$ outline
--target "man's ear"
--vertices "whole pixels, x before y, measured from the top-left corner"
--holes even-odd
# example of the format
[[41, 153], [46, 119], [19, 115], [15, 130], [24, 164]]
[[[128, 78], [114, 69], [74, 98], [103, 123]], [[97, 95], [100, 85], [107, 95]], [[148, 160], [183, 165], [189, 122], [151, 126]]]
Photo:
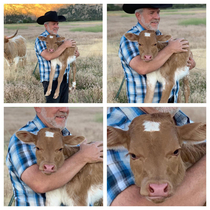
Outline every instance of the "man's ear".
[[43, 36], [39, 36], [38, 39], [41, 41], [46, 41], [47, 38]]
[[83, 136], [76, 136], [71, 135], [67, 136], [63, 136], [63, 143], [71, 146], [75, 146], [82, 143], [85, 139], [85, 137]]
[[158, 42], [164, 42], [168, 41], [171, 37], [171, 35], [159, 35], [157, 36], [156, 37]]
[[25, 131], [17, 131], [16, 134], [17, 138], [22, 141], [28, 144], [36, 144], [37, 139], [37, 135], [35, 135], [29, 132]]
[[134, 41], [138, 42], [139, 36], [131, 33], [126, 33], [125, 36], [127, 39], [134, 42]]
[[127, 144], [128, 140], [128, 132], [126, 131], [109, 126], [107, 126], [107, 148], [111, 149], [123, 147], [126, 148], [128, 148]]
[[206, 137], [206, 124], [200, 123], [191, 123], [181, 126], [177, 126], [177, 129], [181, 143], [183, 142], [193, 144], [197, 144], [197, 143], [205, 141]]

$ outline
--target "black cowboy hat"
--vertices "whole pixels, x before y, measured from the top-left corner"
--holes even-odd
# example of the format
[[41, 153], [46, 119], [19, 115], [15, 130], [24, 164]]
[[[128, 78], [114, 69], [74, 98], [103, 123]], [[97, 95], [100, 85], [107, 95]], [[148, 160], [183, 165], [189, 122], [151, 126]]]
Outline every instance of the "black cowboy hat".
[[142, 8], [152, 8], [156, 9], [160, 8], [160, 9], [171, 7], [174, 5], [172, 4], [123, 4], [123, 7], [122, 8], [126, 13], [133, 14], [135, 13], [135, 10]]
[[66, 21], [66, 18], [63, 16], [58, 16], [56, 11], [49, 11], [47, 12], [46, 12], [44, 16], [41, 16], [37, 19], [37, 23], [41, 25], [42, 25], [46, 22], [50, 21], [57, 22], [61, 22]]

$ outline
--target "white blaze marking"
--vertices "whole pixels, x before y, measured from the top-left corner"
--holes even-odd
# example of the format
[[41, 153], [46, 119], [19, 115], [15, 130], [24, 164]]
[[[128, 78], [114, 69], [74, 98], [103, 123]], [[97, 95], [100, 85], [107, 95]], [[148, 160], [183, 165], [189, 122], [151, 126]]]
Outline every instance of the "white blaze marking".
[[52, 132], [46, 131], [45, 134], [46, 137], [54, 137], [54, 133]]
[[145, 33], [145, 37], [150, 37], [150, 33]]
[[160, 131], [159, 126], [160, 126], [160, 122], [145, 121], [144, 120], [143, 126], [144, 124], [144, 131], [151, 132], [156, 131]]
[[48, 36], [52, 39], [54, 37], [52, 36]]

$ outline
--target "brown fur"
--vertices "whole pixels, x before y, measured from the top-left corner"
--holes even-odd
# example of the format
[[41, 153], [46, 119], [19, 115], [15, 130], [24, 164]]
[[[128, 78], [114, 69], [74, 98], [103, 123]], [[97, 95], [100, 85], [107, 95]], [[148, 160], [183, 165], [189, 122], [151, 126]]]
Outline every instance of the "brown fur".
[[[24, 131], [18, 131], [16, 134], [18, 138], [26, 143], [34, 143], [37, 149], [36, 151], [37, 163], [39, 165], [39, 169], [44, 173], [48, 174], [55, 173], [63, 164], [65, 159], [69, 158], [79, 150], [79, 147], [73, 147], [81, 143], [85, 138], [82, 136], [62, 136], [60, 129], [54, 128], [44, 128], [39, 131], [37, 135], [34, 135], [28, 132]], [[103, 179], [103, 163], [93, 163], [91, 164], [86, 164], [63, 188], [65, 192], [68, 195], [69, 199], [73, 200], [73, 205], [78, 206], [84, 206], [88, 205], [87, 201], [88, 191], [92, 188], [90, 187], [100, 186], [102, 191]], [[54, 172], [45, 171], [44, 167], [45, 164], [50, 165], [54, 165]], [[46, 137], [45, 134], [46, 131], [53, 132], [55, 137]], [[46, 193], [46, 205], [50, 205], [50, 199]], [[62, 151], [58, 150], [62, 148]], [[68, 205], [68, 203], [65, 204]]]
[[14, 35], [8, 36], [4, 36], [4, 57], [7, 61], [8, 66], [12, 66], [15, 61], [15, 70], [17, 70], [17, 66], [19, 62], [19, 60], [15, 60], [16, 57], [20, 57], [20, 58], [22, 61], [22, 66], [26, 64], [26, 40], [21, 35], [17, 36], [16, 36], [18, 31], [19, 30], [17, 30]]
[[[138, 35], [133, 34], [129, 33], [125, 34], [126, 38], [132, 41], [137, 41], [139, 44], [139, 49], [140, 55], [142, 60], [145, 60], [144, 56], [148, 55], [152, 57], [150, 61], [154, 59], [157, 55], [160, 50], [161, 50], [168, 45], [164, 41], [170, 40], [171, 36], [169, 35], [162, 35], [156, 36], [155, 31], [149, 30], [144, 30]], [[175, 84], [175, 72], [176, 74], [178, 68], [181, 68], [186, 66], [190, 55], [190, 50], [189, 48], [187, 52], [173, 54], [163, 65], [159, 70], [158, 70], [165, 81], [165, 88], [163, 88], [162, 95], [160, 102], [161, 103], [167, 103], [172, 89]], [[151, 86], [149, 79], [147, 79], [147, 90], [144, 102], [147, 103], [151, 103], [153, 99], [154, 91], [155, 87]], [[189, 95], [190, 95], [189, 82], [187, 76], [184, 81], [184, 85], [186, 86], [184, 93], [185, 93], [185, 102], [188, 103]], [[150, 33], [150, 37], [145, 37], [145, 33]], [[147, 74], [147, 77], [153, 73], [154, 76], [154, 72]]]
[[[156, 203], [162, 202], [173, 194], [177, 187], [180, 185], [184, 178], [186, 169], [192, 165], [205, 155], [206, 151], [206, 147], [205, 143], [199, 144], [199, 145], [191, 143], [193, 142], [205, 140], [206, 136], [206, 125], [201, 123], [193, 123], [182, 126], [176, 126], [171, 115], [167, 113], [160, 113], [156, 114], [148, 114], [137, 117], [131, 122], [128, 132], [108, 126], [107, 131], [108, 136], [107, 145], [108, 148], [113, 149], [122, 146], [128, 149], [128, 153], [130, 156], [130, 163], [131, 169], [134, 175], [136, 185], [140, 188], [140, 194], [144, 196], [148, 199]], [[151, 184], [161, 185], [159, 184], [167, 184], [167, 193], [165, 196], [153, 199], [150, 187]], [[159, 131], [150, 131], [145, 130], [144, 122], [155, 122], [159, 123]], [[176, 150], [180, 151], [176, 154]]]
[[[68, 62], [67, 61], [69, 57], [71, 57], [75, 56], [75, 60], [76, 59], [75, 52], [77, 49], [77, 47], [71, 47], [67, 48], [62, 52], [58, 58], [52, 60], [51, 62], [54, 60], [58, 59], [59, 60], [57, 61], [62, 63], [62, 67], [61, 67], [58, 79], [58, 85], [57, 87], [53, 98], [55, 99], [59, 96], [61, 81], [62, 83], [64, 73], [66, 68], [68, 67], [66, 66], [72, 62]], [[46, 41], [47, 50], [52, 49], [55, 51], [59, 46], [63, 44], [62, 41], [63, 40], [66, 38], [62, 37], [56, 37], [56, 35], [51, 34], [46, 37], [41, 36], [37, 37], [42, 41]], [[57, 66], [53, 66], [51, 65], [50, 79], [47, 91], [45, 95], [45, 96], [49, 96], [51, 93], [52, 88], [52, 84], [55, 72], [55, 67]], [[71, 83], [76, 83], [76, 78], [75, 80], [76, 72], [76, 61], [72, 61], [73, 67], [73, 82]], [[76, 89], [76, 87], [74, 84], [73, 88], [70, 81], [71, 77], [71, 74], [69, 74], [69, 91]], [[52, 37], [54, 38], [49, 38]]]

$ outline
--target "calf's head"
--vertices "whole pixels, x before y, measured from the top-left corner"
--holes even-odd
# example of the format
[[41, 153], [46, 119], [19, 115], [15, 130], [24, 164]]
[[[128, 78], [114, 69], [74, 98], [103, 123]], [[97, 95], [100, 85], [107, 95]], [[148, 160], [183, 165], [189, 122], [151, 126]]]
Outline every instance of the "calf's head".
[[144, 115], [135, 118], [130, 125], [128, 131], [125, 131], [111, 127], [106, 128], [108, 137], [107, 144], [107, 148], [114, 149], [120, 147], [124, 147], [128, 149], [128, 154], [130, 157], [130, 165], [135, 178], [135, 182], [138, 187], [140, 187], [140, 194], [149, 200], [158, 203], [162, 202], [173, 194], [178, 185], [183, 181], [186, 169], [183, 161], [181, 157], [182, 147], [183, 142], [188, 143], [205, 140], [206, 126], [205, 124], [198, 123], [194, 123], [182, 126], [176, 126], [171, 115], [167, 113], [158, 113], [160, 114]]
[[75, 146], [84, 141], [85, 137], [81, 136], [62, 136], [60, 129], [56, 128], [44, 128], [39, 131], [37, 135], [32, 134], [32, 133], [25, 131], [20, 131], [16, 132], [16, 136], [22, 141], [28, 144], [34, 144], [36, 148], [36, 151], [37, 163], [39, 166], [39, 170], [46, 174], [50, 174], [56, 172], [63, 164], [65, 159], [63, 151], [64, 149], [64, 144], [72, 146]]
[[41, 36], [37, 37], [42, 41], [45, 41], [46, 42], [47, 50], [51, 53], [53, 53], [58, 47], [59, 46], [58, 43], [66, 39], [64, 38], [66, 37], [56, 37], [56, 35], [52, 34], [50, 34], [46, 37]]
[[172, 37], [169, 35], [156, 35], [155, 31], [151, 30], [145, 30], [141, 32], [139, 33], [141, 34], [137, 35], [130, 33], [126, 33], [125, 36], [128, 39], [134, 42], [138, 42], [139, 46], [139, 50], [142, 61], [143, 60], [147, 62], [152, 60], [157, 56], [159, 49], [158, 50], [159, 42], [163, 42], [168, 40]]

